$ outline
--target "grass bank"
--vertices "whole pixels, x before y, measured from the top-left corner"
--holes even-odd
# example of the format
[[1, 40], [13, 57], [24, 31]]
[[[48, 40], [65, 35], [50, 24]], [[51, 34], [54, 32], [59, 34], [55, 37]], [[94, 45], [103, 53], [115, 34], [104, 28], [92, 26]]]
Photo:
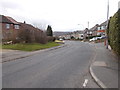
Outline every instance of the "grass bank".
[[34, 51], [44, 49], [53, 47], [61, 45], [59, 44], [54, 42], [50, 42], [46, 44], [32, 43], [34, 44], [15, 44], [11, 45], [13, 44], [9, 45], [2, 45], [2, 49], [9, 49], [16, 50], [29, 51]]

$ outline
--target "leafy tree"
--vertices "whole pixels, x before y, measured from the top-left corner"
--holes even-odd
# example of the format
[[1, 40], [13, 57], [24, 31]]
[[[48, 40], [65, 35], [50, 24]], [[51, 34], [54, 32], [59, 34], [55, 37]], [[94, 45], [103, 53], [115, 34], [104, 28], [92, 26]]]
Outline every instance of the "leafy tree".
[[47, 31], [46, 32], [47, 36], [53, 36], [53, 34], [52, 27], [49, 25], [48, 24]]

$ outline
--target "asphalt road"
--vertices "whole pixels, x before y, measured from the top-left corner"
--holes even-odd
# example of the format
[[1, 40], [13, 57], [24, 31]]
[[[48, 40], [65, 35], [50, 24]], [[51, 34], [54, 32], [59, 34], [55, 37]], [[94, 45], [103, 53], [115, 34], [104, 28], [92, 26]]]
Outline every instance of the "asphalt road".
[[86, 78], [88, 81], [86, 88], [99, 88], [91, 77], [89, 73], [89, 67], [95, 54], [95, 50], [93, 45], [92, 44], [76, 41], [66, 41], [67, 46], [61, 48], [36, 54], [28, 57], [13, 61], [3, 63], [2, 66], [3, 73], [1, 74], [3, 75], [2, 80], [3, 83], [2, 84], [3, 88], [83, 88], [83, 84]]

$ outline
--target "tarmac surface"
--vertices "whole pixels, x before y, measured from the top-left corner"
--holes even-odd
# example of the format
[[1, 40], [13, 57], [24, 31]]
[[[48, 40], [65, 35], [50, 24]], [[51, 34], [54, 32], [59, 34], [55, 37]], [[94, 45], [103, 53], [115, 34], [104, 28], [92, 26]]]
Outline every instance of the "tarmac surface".
[[[89, 50], [91, 51], [92, 55], [90, 55], [90, 53], [87, 53], [85, 54], [88, 59], [89, 57], [92, 58], [90, 59], [89, 62], [87, 62], [86, 60], [85, 61], [83, 61], [81, 63], [84, 63], [85, 62], [85, 63], [89, 63], [89, 64], [87, 64], [87, 67], [83, 67], [86, 68], [89, 67], [89, 70], [90, 70], [90, 74], [88, 73], [84, 77], [84, 79], [87, 78], [90, 80], [88, 81], [89, 83], [87, 84], [87, 88], [99, 88], [100, 86], [101, 88], [119, 88], [119, 86], [118, 86], [118, 80], [119, 78], [118, 78], [119, 77], [118, 74], [120, 69], [118, 68], [118, 59], [116, 56], [113, 52], [105, 48], [104, 43], [98, 43], [96, 44], [97, 43], [75, 42], [73, 41], [72, 43], [71, 41], [68, 41], [67, 44], [58, 47], [54, 47], [54, 48], [46, 49], [46, 50], [35, 51], [35, 52], [24, 52], [24, 51], [18, 51], [18, 50], [15, 50], [13, 51], [13, 50], [4, 50], [2, 51], [2, 63], [3, 63], [3, 66], [4, 68], [3, 68], [4, 72], [9, 73], [9, 72], [6, 72], [6, 67], [8, 67], [9, 66], [12, 68], [14, 65], [16, 66], [15, 64], [12, 63], [17, 63], [22, 61], [19, 61], [20, 60], [22, 59], [24, 60], [27, 59], [27, 56], [29, 58], [29, 57], [33, 57], [34, 56], [35, 59], [35, 56], [34, 55], [38, 55], [38, 54], [43, 55], [43, 53], [48, 53], [49, 52], [50, 53], [51, 52], [50, 56], [54, 56], [54, 54], [56, 55], [55, 57], [57, 57], [57, 55], [58, 55], [58, 59], [59, 57], [61, 58], [60, 56], [63, 55], [63, 51], [65, 53], [68, 50], [68, 53], [67, 56], [65, 54], [64, 57], [66, 57], [66, 58], [68, 57], [67, 62], [70, 59], [70, 57], [74, 59], [78, 60], [78, 58], [84, 58], [82, 60], [84, 60], [85, 59], [85, 57], [83, 57], [84, 56], [84, 54], [81, 54], [87, 52]], [[79, 79], [82, 80], [80, 82], [77, 82], [77, 79], [79, 76], [74, 76], [72, 75], [73, 78], [72, 83], [67, 84], [65, 86], [59, 86], [59, 85], [56, 85], [56, 87], [71, 87], [74, 88], [75, 86], [73, 85], [73, 81], [75, 81], [76, 79], [77, 87], [81, 88], [82, 86], [81, 86], [81, 83], [83, 83], [84, 80], [83, 79]], [[42, 84], [41, 84], [41, 87], [54, 87], [54, 84], [56, 84], [53, 82], [50, 85], [47, 86]], [[72, 53], [76, 53], [78, 56], [77, 57], [74, 57], [74, 56], [77, 56], [73, 54], [73, 57], [69, 56], [71, 54], [72, 55]], [[67, 66], [66, 66], [66, 70], [68, 70], [70, 72], [70, 70], [67, 68], [70, 67], [66, 64]], [[45, 80], [47, 80], [49, 82], [51, 81], [51, 79], [47, 78]], [[3, 85], [4, 87], [8, 87], [8, 86], [6, 86], [6, 84]], [[77, 45], [80, 45], [80, 47], [77, 48]], [[81, 50], [83, 50], [84, 48], [86, 48], [84, 51], [84, 52], [82, 51]], [[77, 61], [79, 64], [83, 66], [84, 64], [83, 65], [79, 63], [78, 61]], [[80, 69], [81, 71], [78, 70], [78, 72], [81, 72], [82, 70]], [[98, 83], [96, 84], [94, 83], [94, 80], [95, 80], [95, 82]], [[64, 63], [63, 60], [60, 63]], [[78, 55], [78, 52], [80, 53], [80, 55]], [[24, 63], [29, 60], [24, 61]], [[5, 81], [7, 81], [7, 79], [4, 79]], [[81, 45], [83, 49], [81, 49]], [[31, 62], [31, 66], [33, 62]], [[73, 65], [75, 67], [75, 63]], [[13, 77], [15, 73], [13, 73]], [[10, 80], [7, 76], [8, 80]], [[81, 49], [80, 51], [77, 50]], [[72, 64], [69, 63], [71, 66]], [[51, 78], [56, 81], [55, 79]], [[76, 63], [76, 65], [79, 65]], [[65, 71], [62, 71], [61, 73]], [[80, 73], [76, 75], [79, 75]], [[82, 78], [83, 76], [80, 76]], [[39, 87], [35, 85], [36, 87]], [[11, 87], [14, 87], [14, 86], [11, 86]], [[19, 87], [19, 86], [16, 86], [16, 87]], [[88, 47], [86, 45], [88, 45]], [[54, 52], [56, 52], [56, 54]], [[59, 52], [59, 54], [57, 54]], [[54, 54], [52, 54], [53, 52]], [[54, 60], [52, 60], [54, 62]], [[4, 64], [5, 62], [6, 64]], [[36, 64], [37, 66], [38, 64]], [[61, 67], [61, 65], [59, 67]], [[60, 70], [62, 70], [61, 68]], [[93, 77], [91, 78], [91, 76]], [[41, 81], [43, 81], [42, 79]], [[80, 86], [78, 84], [80, 84]], [[42, 57], [42, 56], [39, 56]], [[36, 61], [39, 62], [39, 61]], [[13, 66], [10, 66], [13, 65]], [[66, 77], [66, 74], [65, 77]], [[57, 77], [57, 76], [54, 76]], [[30, 86], [27, 84], [27, 85]], [[35, 61], [37, 60], [37, 59]], [[49, 76], [49, 74], [48, 75]], [[71, 81], [71, 79], [70, 80]], [[34, 85], [33, 86], [34, 87]]]

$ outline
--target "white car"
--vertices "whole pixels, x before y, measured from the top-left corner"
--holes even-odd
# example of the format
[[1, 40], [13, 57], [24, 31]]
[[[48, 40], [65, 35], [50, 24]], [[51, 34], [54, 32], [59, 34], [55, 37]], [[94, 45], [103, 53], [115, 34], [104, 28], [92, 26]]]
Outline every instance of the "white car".
[[63, 41], [63, 39], [61, 38], [58, 40]]
[[97, 40], [99, 38], [95, 37], [89, 40], [90, 42], [93, 41]]
[[102, 37], [96, 37], [99, 39], [105, 39], [105, 36], [100, 36]]

